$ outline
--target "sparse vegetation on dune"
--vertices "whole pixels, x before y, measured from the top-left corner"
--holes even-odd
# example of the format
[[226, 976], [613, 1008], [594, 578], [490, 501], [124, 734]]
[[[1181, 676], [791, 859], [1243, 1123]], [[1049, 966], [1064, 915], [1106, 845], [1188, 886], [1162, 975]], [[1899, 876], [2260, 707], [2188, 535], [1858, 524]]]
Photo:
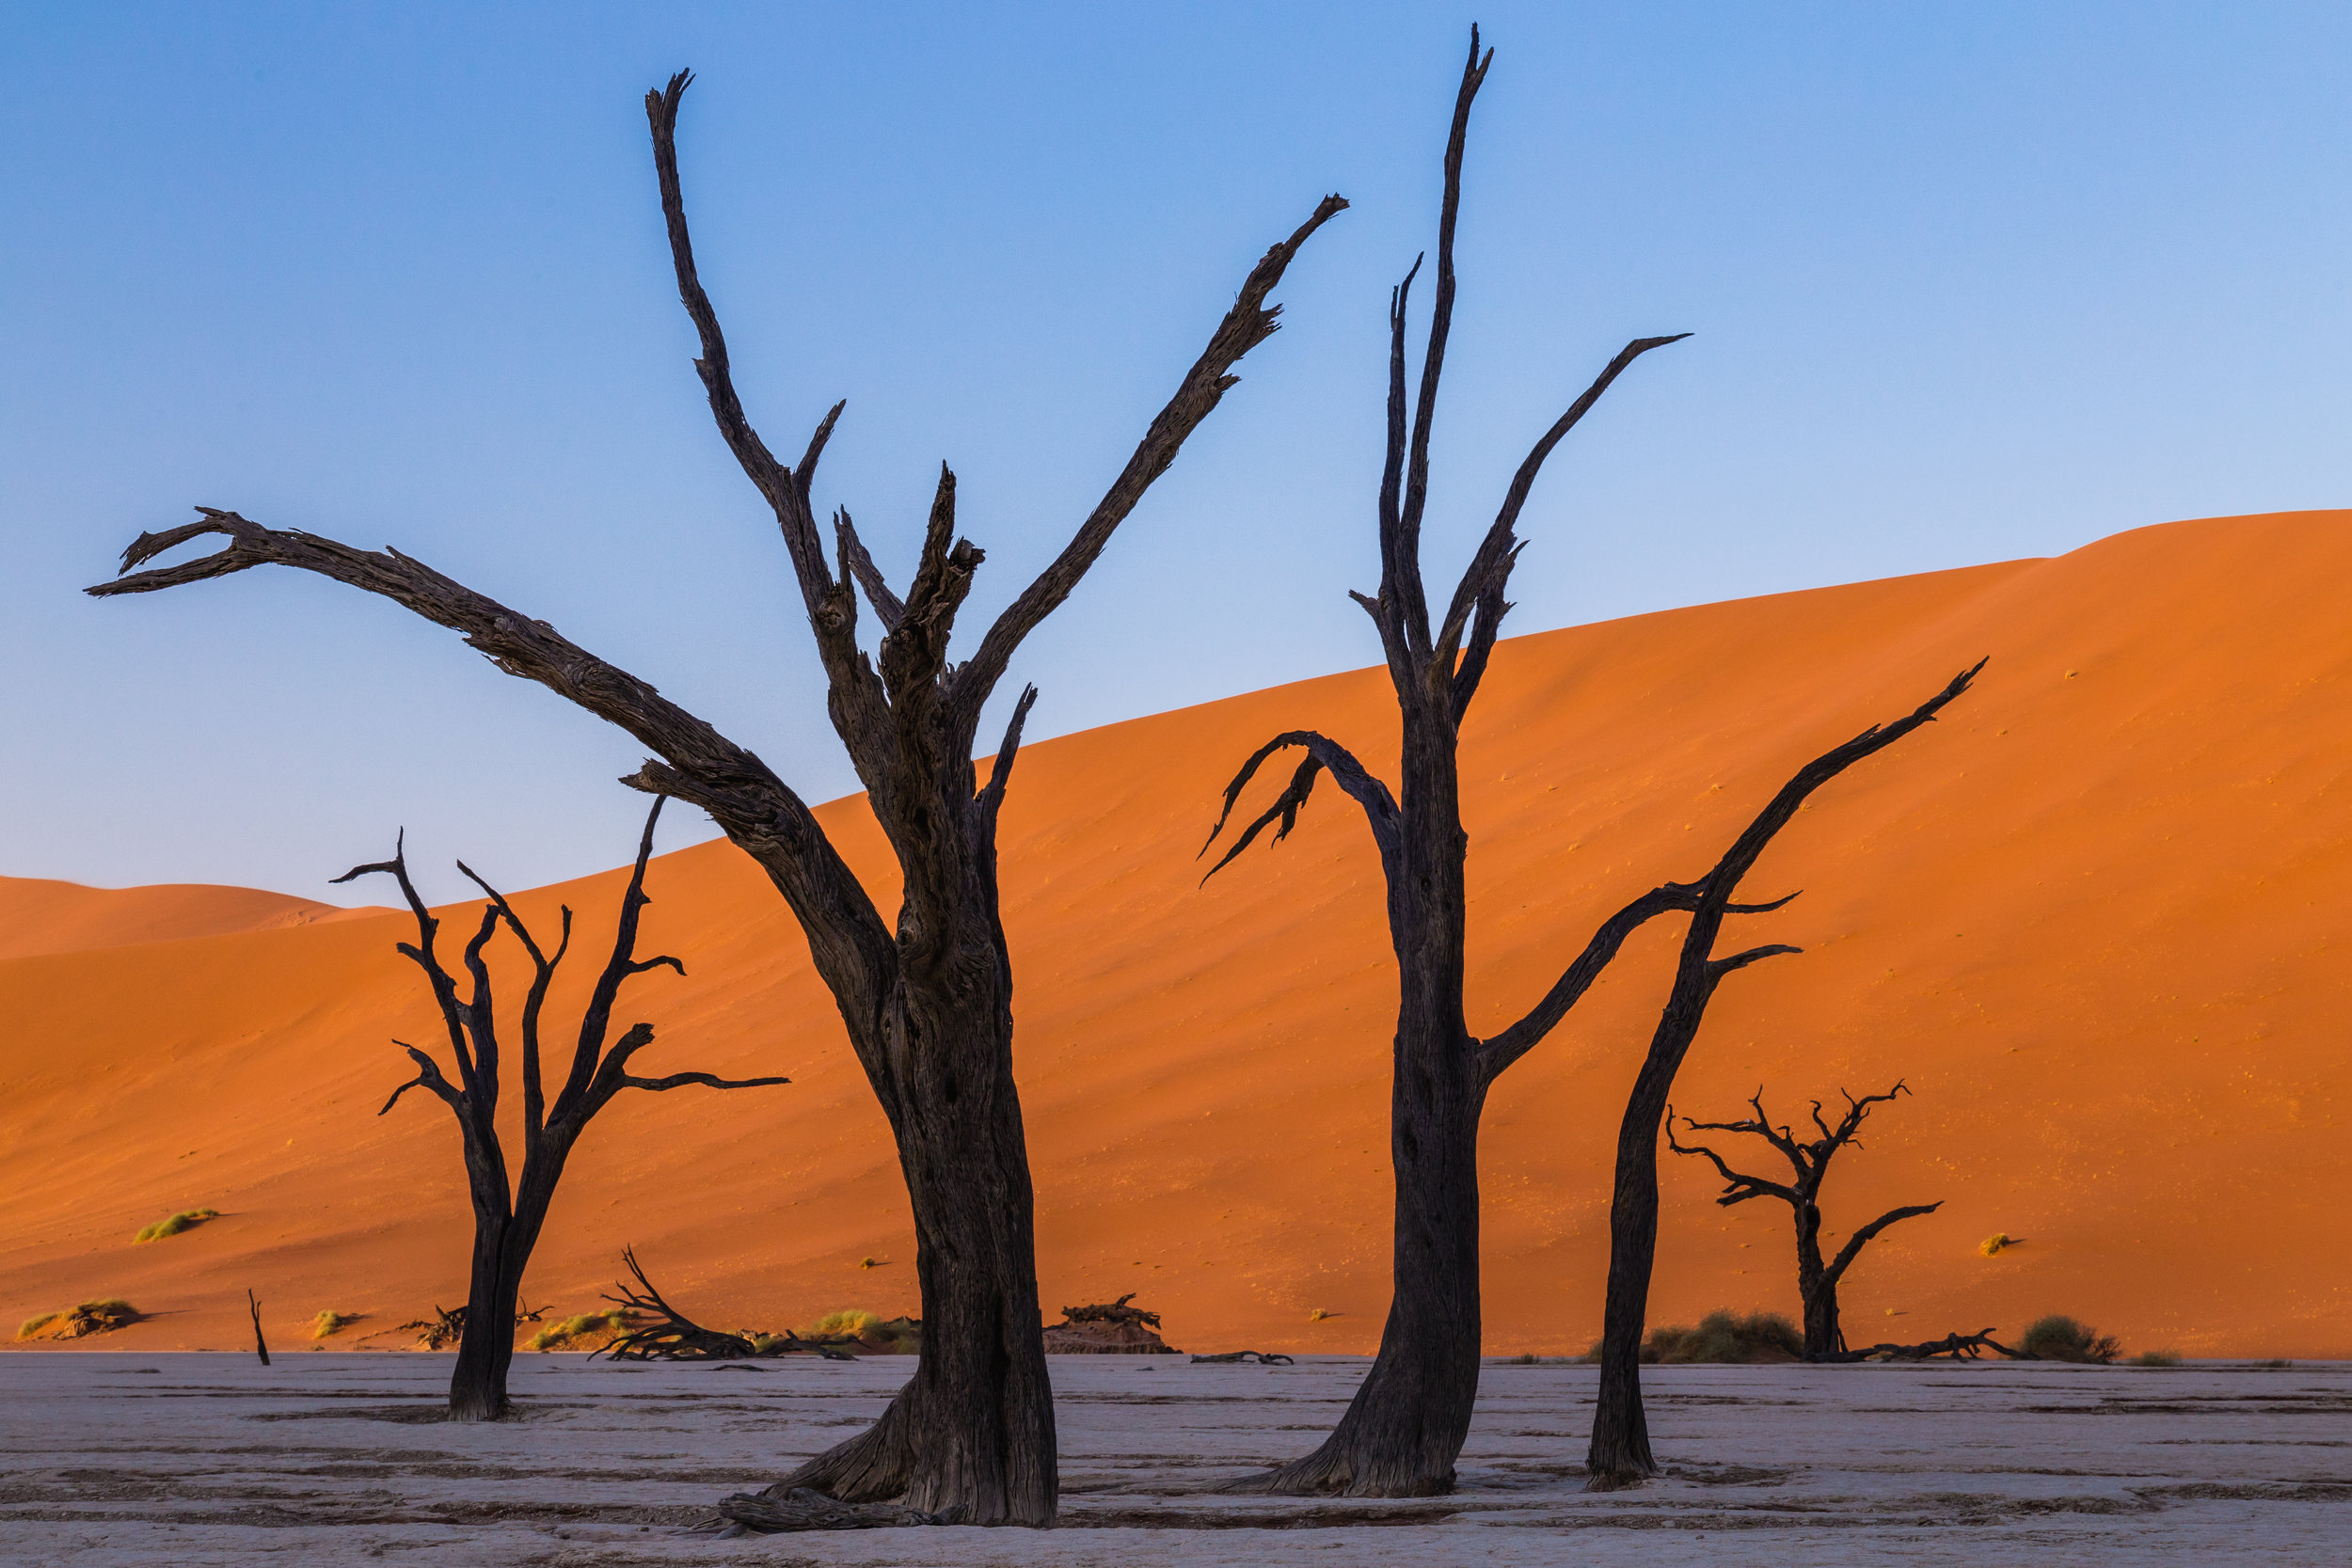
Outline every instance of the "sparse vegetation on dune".
[[2028, 1355], [2047, 1360], [2101, 1364], [2113, 1362], [2120, 1351], [2120, 1342], [2112, 1336], [2100, 1336], [2091, 1327], [2062, 1314], [2049, 1314], [2029, 1324], [2018, 1347]]
[[317, 1314], [312, 1323], [312, 1338], [323, 1339], [332, 1336], [344, 1327], [359, 1320], [362, 1314], [348, 1314], [326, 1308]]
[[216, 1210], [207, 1207], [175, 1212], [157, 1222], [142, 1228], [135, 1235], [134, 1244], [144, 1243], [180, 1234], [195, 1227], [218, 1217]]
[[22, 1322], [17, 1336], [20, 1340], [41, 1338], [75, 1338], [110, 1332], [142, 1321], [144, 1315], [122, 1298], [102, 1298], [83, 1302], [65, 1311], [40, 1314]]

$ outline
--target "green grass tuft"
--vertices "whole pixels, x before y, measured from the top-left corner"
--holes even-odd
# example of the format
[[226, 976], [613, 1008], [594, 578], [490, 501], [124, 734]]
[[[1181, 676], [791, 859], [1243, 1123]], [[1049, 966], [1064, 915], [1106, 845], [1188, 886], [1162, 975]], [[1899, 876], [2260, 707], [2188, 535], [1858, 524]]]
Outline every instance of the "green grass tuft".
[[324, 1339], [358, 1320], [360, 1314], [347, 1314], [329, 1309], [317, 1313], [312, 1325], [312, 1338]]
[[19, 1340], [31, 1338], [64, 1316], [63, 1312], [49, 1312], [26, 1319], [21, 1324], [16, 1336]]
[[2098, 1335], [2092, 1328], [2062, 1314], [2050, 1314], [2037, 1320], [2027, 1327], [2018, 1348], [2028, 1354], [2050, 1360], [2101, 1364], [2111, 1363], [2120, 1352], [2120, 1343], [2114, 1337]]
[[848, 1308], [826, 1314], [801, 1331], [803, 1338], [813, 1338], [843, 1336], [863, 1337], [878, 1321], [873, 1313], [863, 1309]]
[[217, 1212], [208, 1207], [176, 1212], [160, 1221], [140, 1229], [135, 1237], [135, 1244], [147, 1243], [176, 1235], [218, 1216]]

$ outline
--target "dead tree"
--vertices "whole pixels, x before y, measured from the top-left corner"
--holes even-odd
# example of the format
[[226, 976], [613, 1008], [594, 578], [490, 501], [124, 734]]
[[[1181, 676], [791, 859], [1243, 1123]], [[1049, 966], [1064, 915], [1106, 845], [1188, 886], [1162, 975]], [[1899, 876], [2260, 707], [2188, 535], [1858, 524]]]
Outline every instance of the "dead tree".
[[260, 1317], [258, 1302], [249, 1287], [247, 1292], [249, 1312], [255, 1334], [257, 1354], [260, 1363], [264, 1367], [271, 1366], [271, 1358], [264, 1339]]
[[[481, 920], [462, 957], [470, 986], [464, 998], [435, 947], [439, 926], [413, 886], [405, 860], [405, 834], [393, 860], [357, 866], [335, 882], [377, 873], [393, 875], [419, 927], [418, 942], [398, 946], [424, 974], [438, 1009], [457, 1075], [453, 1084], [428, 1051], [396, 1040], [418, 1066], [418, 1075], [394, 1090], [378, 1115], [388, 1114], [407, 1090], [421, 1087], [447, 1103], [459, 1125], [475, 1225], [469, 1290], [451, 1386], [451, 1420], [494, 1421], [508, 1413], [507, 1385], [521, 1282], [566, 1163], [590, 1120], [626, 1088], [660, 1092], [691, 1085], [725, 1089], [784, 1085], [782, 1076], [729, 1081], [697, 1070], [647, 1078], [631, 1072], [631, 1060], [656, 1038], [650, 1024], [635, 1022], [607, 1048], [612, 1012], [625, 981], [658, 967], [686, 974], [681, 960], [666, 955], [641, 960], [634, 954], [654, 832], [665, 798], [657, 796], [644, 826], [631, 877], [622, 898], [614, 947], [586, 1004], [565, 1077], [550, 1102], [543, 1084], [540, 1024], [547, 994], [572, 939], [572, 911], [564, 907], [557, 948], [546, 953], [505, 897], [461, 861], [457, 868], [487, 896]], [[498, 1120], [502, 1068], [487, 946], [502, 924], [532, 960], [532, 976], [520, 1008], [523, 1157], [519, 1179], [511, 1183]]]
[[[1536, 442], [1507, 487], [1501, 508], [1433, 631], [1419, 557], [1429, 442], [1455, 288], [1453, 245], [1470, 109], [1490, 62], [1474, 27], [1447, 145], [1432, 325], [1408, 427], [1405, 307], [1420, 262], [1392, 293], [1387, 452], [1378, 504], [1383, 578], [1377, 597], [1354, 595], [1376, 625], [1402, 715], [1402, 791], [1395, 795], [1342, 745], [1313, 731], [1281, 734], [1250, 756], [1227, 789], [1213, 845], [1256, 770], [1277, 752], [1295, 747], [1307, 753], [1282, 792], [1240, 835], [1210, 872], [1223, 869], [1268, 826], [1286, 836], [1323, 771], [1364, 811], [1382, 861], [1400, 990], [1393, 1050], [1391, 1147], [1395, 1186], [1391, 1304], [1376, 1360], [1334, 1432], [1316, 1451], [1235, 1489], [1368, 1496], [1426, 1496], [1448, 1491], [1476, 1399], [1481, 1348], [1477, 1139], [1486, 1097], [1495, 1079], [1548, 1037], [1589, 989], [1633, 931], [1657, 915], [1686, 911], [1709, 945], [1725, 914], [1765, 912], [1788, 901], [1744, 907], [1730, 902], [1740, 879], [1807, 794], [1839, 771], [1926, 721], [1968, 684], [1963, 674], [1927, 706], [1885, 731], [1874, 729], [1801, 773], [1707, 878], [1655, 887], [1608, 917], [1532, 1012], [1494, 1037], [1477, 1039], [1465, 1024], [1466, 835], [1460, 821], [1457, 748], [1460, 726], [1486, 667], [1503, 615], [1508, 579], [1521, 546], [1514, 525], [1549, 454], [1634, 359], [1680, 335], [1632, 341]], [[1694, 1033], [1704, 995], [1671, 1015]], [[1724, 959], [1721, 974], [1785, 947]], [[1648, 1243], [1640, 1243], [1645, 1299]], [[1629, 1354], [1639, 1355], [1638, 1315]]]
[[1535, 443], [1509, 484], [1500, 510], [1433, 631], [1419, 557], [1430, 440], [1455, 291], [1454, 242], [1470, 111], [1490, 63], [1474, 26], [1446, 145], [1433, 313], [1411, 423], [1407, 426], [1406, 304], [1420, 261], [1391, 294], [1386, 459], [1377, 505], [1382, 579], [1376, 598], [1352, 594], [1376, 625], [1403, 719], [1402, 791], [1395, 795], [1340, 743], [1310, 730], [1280, 734], [1248, 759], [1229, 787], [1210, 844], [1214, 845], [1252, 777], [1275, 752], [1295, 747], [1306, 753], [1279, 796], [1242, 832], [1209, 875], [1224, 868], [1271, 824], [1278, 841], [1289, 832], [1324, 771], [1365, 811], [1387, 880], [1389, 927], [1400, 974], [1391, 1103], [1394, 1211], [1391, 1303], [1375, 1362], [1334, 1432], [1313, 1454], [1234, 1485], [1238, 1490], [1396, 1497], [1447, 1492], [1476, 1402], [1481, 1349], [1477, 1140], [1486, 1095], [1497, 1077], [1549, 1035], [1640, 925], [1661, 912], [1696, 908], [1697, 889], [1668, 884], [1643, 895], [1608, 919], [1531, 1013], [1491, 1039], [1473, 1038], [1464, 1021], [1466, 834], [1460, 821], [1456, 741], [1509, 605], [1503, 596], [1521, 545], [1513, 527], [1549, 454], [1635, 358], [1679, 337], [1643, 338], [1629, 343]]
[[[1025, 637], [1070, 595], [1120, 524], [1235, 381], [1231, 369], [1279, 325], [1267, 299], [1306, 238], [1347, 203], [1333, 196], [1256, 263], [1208, 344], [1068, 545], [992, 625], [968, 660], [949, 662], [948, 637], [983, 552], [954, 535], [955, 477], [943, 467], [914, 582], [902, 599], [878, 572], [845, 511], [835, 514], [834, 570], [812, 509], [812, 481], [842, 405], [823, 416], [796, 466], [781, 463], [753, 428], [738, 397], [718, 317], [695, 273], [673, 140], [687, 71], [645, 100], [679, 293], [700, 338], [699, 370], [721, 436], [775, 515], [829, 687], [828, 709], [898, 862], [903, 899], [895, 923], [885, 921], [803, 800], [755, 753], [554, 630], [393, 551], [369, 552], [206, 508], [199, 521], [138, 538], [123, 554], [124, 573], [200, 534], [226, 534], [229, 546], [204, 559], [125, 576], [92, 594], [150, 592], [274, 562], [315, 572], [392, 599], [455, 631], [509, 673], [537, 681], [638, 738], [656, 754], [628, 783], [695, 804], [762, 866], [795, 914], [895, 1137], [912, 1204], [925, 1336], [916, 1373], [873, 1429], [806, 1464], [779, 1484], [861, 1503], [905, 1496], [912, 1511], [982, 1524], [1051, 1522], [1057, 1496], [1057, 1449], [1035, 1277], [1031, 1186], [1011, 1063], [1011, 970], [997, 903], [995, 825], [1034, 688], [1016, 704], [985, 787], [971, 760], [979, 716]], [[859, 648], [856, 594], [862, 589], [883, 628], [876, 657]]]
[[1899, 1080], [1889, 1092], [1856, 1099], [1847, 1092], [1848, 1109], [1834, 1129], [1822, 1117], [1820, 1101], [1812, 1101], [1811, 1116], [1820, 1136], [1810, 1140], [1799, 1137], [1790, 1126], [1772, 1127], [1761, 1103], [1761, 1088], [1750, 1101], [1756, 1116], [1749, 1120], [1704, 1124], [1683, 1117], [1685, 1131], [1724, 1131], [1760, 1137], [1790, 1163], [1794, 1178], [1786, 1183], [1735, 1172], [1716, 1151], [1705, 1146], [1682, 1147], [1674, 1135], [1672, 1106], [1667, 1109], [1666, 1132], [1669, 1148], [1679, 1155], [1705, 1155], [1727, 1183], [1716, 1201], [1725, 1208], [1758, 1197], [1775, 1197], [1790, 1205], [1794, 1215], [1799, 1288], [1803, 1310], [1804, 1352], [1807, 1360], [1827, 1360], [1848, 1350], [1839, 1319], [1837, 1286], [1865, 1246], [1886, 1228], [1903, 1220], [1934, 1212], [1942, 1202], [1896, 1208], [1853, 1232], [1834, 1259], [1824, 1265], [1820, 1243], [1821, 1214], [1817, 1201], [1832, 1158], [1843, 1148], [1860, 1148], [1857, 1134], [1873, 1105], [1910, 1092]]
[[1763, 905], [1740, 906], [1732, 901], [1760, 855], [1813, 793], [1851, 767], [1934, 720], [1938, 712], [1968, 689], [1985, 661], [1980, 660], [1910, 714], [1883, 727], [1875, 725], [1801, 768], [1747, 827], [1709, 873], [1690, 887], [1696, 896], [1668, 997], [1629, 1099], [1616, 1147], [1611, 1214], [1611, 1251], [1603, 1324], [1601, 1368], [1587, 1466], [1587, 1489], [1604, 1491], [1636, 1483], [1658, 1472], [1649, 1444], [1640, 1388], [1639, 1357], [1655, 1253], [1659, 1208], [1657, 1143], [1675, 1076], [1696, 1036], [1716, 989], [1728, 974], [1767, 958], [1802, 951], [1788, 944], [1767, 944], [1719, 957], [1714, 953], [1725, 916], [1778, 909], [1796, 895]]

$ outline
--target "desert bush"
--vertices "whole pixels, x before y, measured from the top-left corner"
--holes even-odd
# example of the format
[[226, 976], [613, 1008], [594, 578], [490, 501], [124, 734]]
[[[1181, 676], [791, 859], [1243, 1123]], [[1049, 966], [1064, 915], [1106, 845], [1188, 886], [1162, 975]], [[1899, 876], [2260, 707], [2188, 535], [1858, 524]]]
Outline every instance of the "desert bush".
[[2027, 1327], [2018, 1347], [2027, 1354], [2044, 1359], [2081, 1363], [2110, 1363], [2120, 1352], [2120, 1343], [2114, 1337], [2098, 1335], [2092, 1328], [2062, 1314], [2049, 1314], [2036, 1321]]
[[1990, 1258], [2010, 1247], [2021, 1244], [2020, 1239], [2012, 1238], [2005, 1233], [1995, 1233], [1979, 1243], [1979, 1254]]
[[2286, 1370], [2295, 1366], [2291, 1360], [2283, 1358], [2275, 1358], [2256, 1361], [2250, 1364], [2258, 1369], [2270, 1370]]
[[921, 1351], [922, 1324], [920, 1320], [903, 1316], [872, 1323], [863, 1337], [866, 1342], [884, 1354], [918, 1354]]
[[79, 1303], [65, 1311], [39, 1315], [22, 1322], [17, 1336], [21, 1340], [38, 1338], [74, 1338], [109, 1332], [141, 1321], [143, 1315], [122, 1298], [101, 1298]]
[[1641, 1361], [1653, 1364], [1748, 1364], [1802, 1360], [1804, 1337], [1790, 1319], [1781, 1314], [1757, 1311], [1743, 1316], [1721, 1309], [1708, 1314], [1695, 1328], [1665, 1324], [1654, 1329], [1642, 1348]]
[[359, 1314], [345, 1314], [328, 1308], [318, 1313], [313, 1321], [312, 1333], [313, 1339], [323, 1339], [331, 1336], [351, 1323], [358, 1321]]
[[2129, 1359], [2132, 1365], [2154, 1368], [2169, 1368], [2180, 1366], [2183, 1358], [2178, 1353], [2170, 1350], [2156, 1349], [2142, 1352]]
[[218, 1216], [216, 1211], [209, 1207], [176, 1212], [141, 1229], [135, 1235], [135, 1244], [148, 1243], [178, 1234]]
[[548, 1351], [565, 1347], [578, 1340], [622, 1332], [629, 1326], [630, 1314], [621, 1308], [579, 1315], [561, 1320], [536, 1332], [528, 1342], [528, 1348], [534, 1351]]
[[850, 1307], [826, 1314], [801, 1331], [803, 1338], [816, 1338], [847, 1337], [863, 1338], [878, 1322], [872, 1312]]

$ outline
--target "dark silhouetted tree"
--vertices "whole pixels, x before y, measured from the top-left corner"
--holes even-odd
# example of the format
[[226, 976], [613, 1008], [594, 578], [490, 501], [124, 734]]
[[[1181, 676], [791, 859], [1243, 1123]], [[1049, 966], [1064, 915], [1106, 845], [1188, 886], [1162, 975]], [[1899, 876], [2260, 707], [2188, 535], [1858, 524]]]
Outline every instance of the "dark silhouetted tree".
[[[227, 535], [228, 546], [205, 558], [124, 576], [92, 594], [145, 593], [270, 563], [297, 566], [392, 599], [450, 628], [510, 673], [537, 682], [631, 734], [656, 754], [628, 783], [695, 804], [763, 868], [795, 914], [895, 1137], [913, 1211], [925, 1337], [915, 1373], [873, 1428], [804, 1465], [769, 1490], [778, 1497], [809, 1489], [850, 1503], [903, 1497], [909, 1513], [977, 1524], [1048, 1524], [1058, 1497], [1057, 1445], [1035, 1275], [1032, 1192], [1011, 1060], [1012, 974], [998, 906], [995, 827], [1033, 689], [1015, 705], [986, 786], [978, 785], [972, 755], [981, 711], [1025, 637], [1070, 595], [1119, 527], [1234, 382], [1231, 369], [1279, 325], [1268, 296], [1309, 235], [1347, 204], [1334, 196], [1258, 261], [1205, 348], [1061, 553], [997, 617], [966, 661], [947, 658], [948, 636], [984, 555], [954, 533], [955, 479], [943, 466], [914, 578], [903, 599], [887, 586], [844, 512], [835, 514], [833, 568], [811, 505], [814, 474], [841, 406], [823, 416], [796, 466], [781, 463], [747, 420], [714, 308], [696, 276], [673, 139], [688, 72], [645, 98], [662, 204], [680, 296], [700, 338], [699, 372], [721, 435], [778, 523], [829, 687], [828, 710], [898, 863], [902, 898], [895, 922], [885, 921], [803, 800], [761, 759], [636, 678], [564, 639], [545, 622], [503, 606], [397, 552], [370, 552], [207, 508], [199, 521], [138, 538], [123, 554], [124, 573], [200, 534]], [[858, 646], [856, 594], [863, 589], [883, 630], [874, 657]]]
[[[1391, 1302], [1375, 1361], [1336, 1428], [1317, 1450], [1235, 1489], [1417, 1497], [1450, 1490], [1477, 1395], [1481, 1341], [1477, 1138], [1486, 1094], [1497, 1078], [1556, 1028], [1639, 926], [1659, 915], [1684, 911], [1693, 917], [1683, 966], [1634, 1103], [1670, 1080], [1721, 975], [1785, 946], [1714, 960], [1711, 946], [1724, 916], [1780, 908], [1731, 902], [1740, 879], [1806, 796], [1838, 772], [1924, 722], [1969, 683], [1964, 673], [1921, 710], [1883, 731], [1874, 729], [1800, 772], [1707, 878], [1651, 889], [1605, 920], [1533, 1011], [1491, 1038], [1472, 1037], [1464, 1020], [1467, 836], [1460, 820], [1457, 736], [1510, 607], [1503, 594], [1520, 548], [1514, 526], [1549, 454], [1634, 359], [1679, 336], [1633, 340], [1536, 442], [1510, 483], [1498, 514], [1434, 627], [1419, 562], [1430, 439], [1455, 291], [1454, 240], [1470, 111], [1490, 62], [1473, 27], [1446, 150], [1433, 318], [1408, 424], [1406, 300], [1419, 262], [1392, 293], [1386, 457], [1377, 508], [1383, 579], [1376, 596], [1353, 595], [1376, 625], [1400, 709], [1402, 789], [1394, 794], [1342, 744], [1311, 730], [1280, 734], [1248, 759], [1226, 791], [1213, 846], [1254, 775], [1279, 751], [1306, 753], [1286, 785], [1210, 869], [1213, 877], [1270, 826], [1285, 837], [1325, 771], [1364, 812], [1382, 862], [1399, 982], [1391, 1086], [1391, 1157], [1395, 1189]], [[1663, 1093], [1649, 1115], [1647, 1221], [1638, 1179], [1621, 1152], [1613, 1223], [1610, 1345], [1623, 1339], [1623, 1303], [1632, 1300], [1631, 1338], [1605, 1370], [1635, 1379], [1655, 1222], [1655, 1141]]]
[[1883, 727], [1875, 725], [1805, 765], [1777, 793], [1708, 874], [1693, 885], [1695, 906], [1680, 949], [1671, 990], [1629, 1099], [1616, 1147], [1611, 1213], [1611, 1257], [1604, 1310], [1601, 1366], [1587, 1466], [1587, 1489], [1604, 1491], [1636, 1483], [1656, 1473], [1640, 1390], [1640, 1352], [1656, 1247], [1659, 1208], [1657, 1146], [1675, 1076], [1696, 1036], [1716, 989], [1728, 974], [1766, 958], [1801, 951], [1788, 944], [1762, 945], [1718, 958], [1714, 952], [1726, 915], [1780, 908], [1796, 895], [1764, 905], [1740, 907], [1731, 901], [1759, 856], [1814, 792], [1850, 768], [1934, 720], [1937, 713], [1969, 688], [1984, 662], [1980, 660], [1912, 713]]
[[1821, 1117], [1821, 1101], [1812, 1101], [1811, 1116], [1820, 1138], [1801, 1138], [1790, 1126], [1772, 1127], [1761, 1103], [1761, 1088], [1751, 1099], [1753, 1119], [1706, 1124], [1683, 1117], [1685, 1131], [1736, 1132], [1761, 1138], [1788, 1161], [1793, 1173], [1786, 1183], [1736, 1172], [1715, 1150], [1705, 1146], [1683, 1147], [1675, 1137], [1671, 1104], [1665, 1120], [1668, 1147], [1677, 1154], [1704, 1156], [1713, 1164], [1727, 1185], [1716, 1201], [1726, 1208], [1761, 1196], [1788, 1202], [1793, 1213], [1805, 1356], [1813, 1361], [1831, 1358], [1848, 1351], [1839, 1320], [1838, 1285], [1865, 1246], [1889, 1227], [1903, 1220], [1934, 1212], [1942, 1202], [1895, 1208], [1854, 1231], [1834, 1259], [1824, 1264], [1820, 1243], [1821, 1217], [1818, 1197], [1834, 1156], [1846, 1147], [1861, 1148], [1857, 1135], [1872, 1106], [1910, 1092], [1899, 1080], [1888, 1092], [1856, 1099], [1847, 1092], [1848, 1109], [1834, 1129]]
[[[457, 1078], [453, 1084], [429, 1051], [397, 1040], [418, 1066], [418, 1075], [394, 1090], [378, 1115], [389, 1113], [407, 1090], [421, 1087], [447, 1103], [459, 1125], [475, 1225], [469, 1293], [451, 1386], [451, 1420], [495, 1421], [509, 1411], [507, 1386], [521, 1282], [566, 1164], [588, 1122], [625, 1089], [663, 1091], [691, 1085], [725, 1089], [785, 1085], [783, 1076], [729, 1081], [697, 1070], [647, 1078], [631, 1072], [631, 1060], [656, 1038], [650, 1024], [635, 1022], [607, 1048], [612, 1012], [625, 981], [658, 967], [686, 973], [676, 957], [634, 958], [645, 877], [662, 800], [659, 796], [647, 816], [629, 882], [622, 897], [614, 946], [583, 1011], [566, 1074], [550, 1101], [543, 1086], [540, 1026], [548, 992], [571, 941], [572, 911], [562, 908], [560, 941], [551, 954], [543, 949], [505, 897], [460, 861], [457, 868], [487, 896], [479, 927], [463, 951], [469, 990], [464, 998], [435, 948], [440, 922], [429, 911], [408, 877], [403, 842], [392, 860], [358, 866], [336, 882], [377, 873], [393, 875], [419, 927], [418, 941], [398, 948], [423, 972], [440, 1015]], [[524, 949], [533, 969], [519, 1013], [523, 1155], [519, 1177], [510, 1184], [508, 1163], [497, 1123], [502, 1069], [491, 974], [485, 951], [502, 924]]]
[[1668, 884], [1643, 895], [1610, 918], [1530, 1014], [1490, 1039], [1472, 1037], [1464, 1020], [1466, 833], [1460, 820], [1456, 739], [1509, 606], [1503, 596], [1521, 545], [1513, 528], [1549, 452], [1636, 357], [1678, 337], [1632, 341], [1534, 444], [1434, 631], [1419, 559], [1429, 448], [1455, 291], [1454, 242], [1470, 111], [1490, 63], [1474, 26], [1446, 147], [1432, 322], [1408, 428], [1406, 308], [1419, 261], [1392, 293], [1386, 459], [1377, 505], [1382, 579], [1376, 598], [1352, 594], [1376, 624], [1402, 716], [1402, 791], [1395, 795], [1344, 747], [1316, 732], [1279, 735], [1248, 758], [1226, 791], [1213, 846], [1260, 766], [1285, 748], [1306, 752], [1281, 794], [1240, 833], [1209, 875], [1228, 864], [1271, 824], [1285, 837], [1324, 771], [1363, 809], [1383, 864], [1400, 990], [1393, 1045], [1391, 1148], [1394, 1185], [1392, 1297], [1376, 1360], [1335, 1430], [1316, 1451], [1237, 1488], [1359, 1496], [1428, 1496], [1450, 1490], [1477, 1395], [1481, 1348], [1477, 1139], [1486, 1096], [1493, 1082], [1557, 1026], [1640, 924], [1664, 911], [1697, 908], [1697, 889]]

